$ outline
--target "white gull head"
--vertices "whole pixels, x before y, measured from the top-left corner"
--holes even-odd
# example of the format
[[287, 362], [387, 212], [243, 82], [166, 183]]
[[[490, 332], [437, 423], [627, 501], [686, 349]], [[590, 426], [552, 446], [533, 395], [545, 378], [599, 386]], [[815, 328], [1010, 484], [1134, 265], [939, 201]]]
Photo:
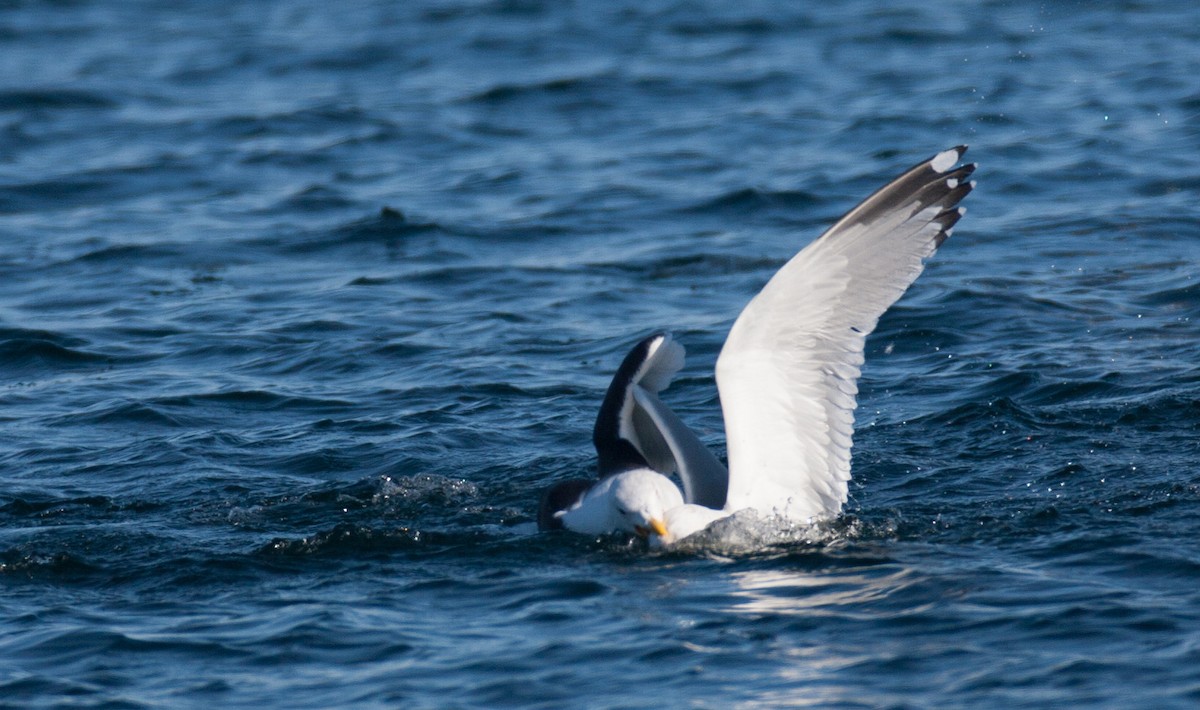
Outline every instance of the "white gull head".
[[634, 533], [646, 538], [651, 534], [662, 535], [666, 533], [665, 520], [667, 512], [684, 504], [680, 489], [666, 476], [647, 468], [639, 468], [606, 477], [593, 487], [572, 507], [559, 514], [562, 523], [569, 530], [586, 534], [599, 535], [617, 531]]

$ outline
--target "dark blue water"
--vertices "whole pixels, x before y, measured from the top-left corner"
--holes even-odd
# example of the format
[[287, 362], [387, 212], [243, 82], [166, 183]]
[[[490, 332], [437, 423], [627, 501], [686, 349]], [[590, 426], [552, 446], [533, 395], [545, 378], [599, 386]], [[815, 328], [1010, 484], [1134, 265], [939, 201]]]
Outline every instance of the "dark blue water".
[[[1029, 3], [547, 2], [17, 2], [0, 2], [0, 706], [7, 707], [972, 707], [1195, 707], [1200, 701], [1200, 17], [1192, 2]], [[867, 344], [850, 505], [822, 540], [743, 551], [649, 552], [635, 543], [532, 532], [538, 488], [591, 470], [590, 426], [610, 375], [629, 346], [654, 329], [674, 329], [690, 360], [666, 399], [719, 452], [724, 442], [711, 366], [734, 316], [780, 264], [856, 201], [914, 162], [967, 141], [981, 181], [955, 234]]]

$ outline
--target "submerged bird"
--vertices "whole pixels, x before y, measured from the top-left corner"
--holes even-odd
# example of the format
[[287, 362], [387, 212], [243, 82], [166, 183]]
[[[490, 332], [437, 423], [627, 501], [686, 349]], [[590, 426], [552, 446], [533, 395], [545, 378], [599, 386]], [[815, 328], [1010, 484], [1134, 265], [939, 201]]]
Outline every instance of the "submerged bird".
[[[734, 323], [716, 362], [716, 379], [725, 422], [728, 470], [658, 396], [684, 364], [684, 349], [665, 332], [641, 340], [624, 359], [609, 386], [594, 427], [593, 440], [598, 456], [598, 480], [566, 480], [543, 494], [538, 511], [539, 529], [565, 529], [591, 535], [629, 531], [666, 546], [701, 530], [713, 522], [746, 509], [803, 523], [837, 515], [847, 499], [853, 419], [865, 340], [883, 313], [902, 295], [966, 211], [957, 205], [973, 188], [974, 163], [956, 167], [967, 146], [957, 146], [920, 163], [871, 195], [785, 264], [743, 310]], [[678, 474], [682, 490], [668, 476]]]

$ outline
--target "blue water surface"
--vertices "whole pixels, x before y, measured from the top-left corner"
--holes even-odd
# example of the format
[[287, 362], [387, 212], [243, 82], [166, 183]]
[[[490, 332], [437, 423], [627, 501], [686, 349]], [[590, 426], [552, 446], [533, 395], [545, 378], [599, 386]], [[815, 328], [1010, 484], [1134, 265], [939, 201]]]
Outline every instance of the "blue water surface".
[[[1193, 2], [880, 2], [439, 0], [200, 2], [0, 1], [0, 707], [910, 708], [1197, 707], [1200, 698], [1200, 447], [1200, 19]], [[636, 542], [533, 531], [539, 489], [592, 471], [591, 425], [612, 370], [640, 336], [668, 327], [689, 350], [688, 364], [665, 398], [719, 453], [725, 449], [712, 365], [733, 318], [782, 263], [858, 200], [915, 162], [965, 141], [981, 181], [956, 232], [867, 343], [850, 502], [821, 542], [739, 551], [650, 552]]]

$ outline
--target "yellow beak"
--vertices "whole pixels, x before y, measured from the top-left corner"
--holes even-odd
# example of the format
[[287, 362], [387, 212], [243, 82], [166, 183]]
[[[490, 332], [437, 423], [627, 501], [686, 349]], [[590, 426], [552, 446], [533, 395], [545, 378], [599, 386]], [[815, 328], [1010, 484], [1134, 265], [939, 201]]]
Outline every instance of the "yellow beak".
[[640, 525], [635, 526], [635, 531], [638, 536], [644, 539], [649, 537], [652, 532], [665, 539], [667, 534], [667, 529], [664, 523], [661, 519], [652, 519], [648, 521], [648, 528]]

